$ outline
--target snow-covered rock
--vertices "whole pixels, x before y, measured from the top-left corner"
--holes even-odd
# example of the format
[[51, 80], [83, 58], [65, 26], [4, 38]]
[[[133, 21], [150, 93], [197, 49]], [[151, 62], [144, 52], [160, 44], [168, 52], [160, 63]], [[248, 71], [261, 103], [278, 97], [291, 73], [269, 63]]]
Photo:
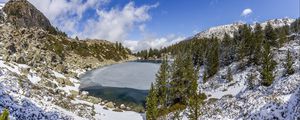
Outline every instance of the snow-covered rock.
[[[236, 23], [224, 25], [213, 27], [212, 27], [207, 30], [205, 30], [195, 35], [194, 37], [199, 39], [202, 38], [211, 38], [213, 36], [220, 38], [223, 38], [225, 33], [226, 33], [232, 37], [233, 37], [234, 32], [237, 31], [239, 26], [245, 24], [242, 22], [236, 22]], [[268, 21], [274, 28], [281, 27], [285, 25], [290, 25], [293, 21], [294, 23], [295, 19], [288, 18], [284, 18], [282, 19], [274, 19], [266, 21], [262, 23], [261, 24], [262, 28], [263, 28], [267, 25]], [[254, 28], [254, 24], [250, 26]]]

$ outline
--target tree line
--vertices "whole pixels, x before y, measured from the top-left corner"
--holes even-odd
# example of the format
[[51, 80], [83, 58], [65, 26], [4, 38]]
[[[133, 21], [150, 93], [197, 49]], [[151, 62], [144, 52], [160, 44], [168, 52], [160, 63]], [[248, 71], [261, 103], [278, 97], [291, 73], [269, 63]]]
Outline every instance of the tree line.
[[[293, 40], [293, 34], [300, 34], [300, 20], [298, 19], [289, 26], [287, 25], [275, 28], [268, 22], [264, 29], [258, 23], [252, 28], [250, 25], [246, 24], [239, 26], [237, 31], [231, 37], [229, 34], [225, 34], [222, 40], [221, 40], [216, 37], [198, 39], [194, 38], [190, 40], [184, 41], [166, 48], [158, 53], [171, 53], [175, 58], [174, 62], [169, 63], [165, 57], [157, 74], [155, 83], [152, 84], [146, 101], [146, 118], [150, 120], [162, 119], [172, 112], [172, 119], [181, 119], [181, 111], [188, 108], [188, 117], [193, 120], [197, 120], [201, 114], [200, 108], [206, 98], [205, 94], [201, 93], [198, 88], [199, 70], [200, 66], [204, 66], [204, 74], [202, 79], [204, 83], [218, 72], [220, 67], [225, 67], [234, 62], [239, 62], [238, 68], [242, 70], [251, 65], [260, 66], [259, 69], [261, 76], [261, 85], [265, 86], [269, 86], [273, 83], [274, 77], [273, 71], [277, 63], [274, 61], [272, 50], [281, 47], [292, 38]], [[289, 49], [286, 54], [286, 60], [284, 61], [285, 71], [285, 75], [293, 74], [295, 71], [293, 67], [293, 58]], [[250, 90], [254, 85], [253, 80], [256, 78], [253, 72], [248, 75], [248, 83]], [[226, 78], [229, 82], [233, 80], [233, 78], [230, 67], [227, 67], [227, 73]]]

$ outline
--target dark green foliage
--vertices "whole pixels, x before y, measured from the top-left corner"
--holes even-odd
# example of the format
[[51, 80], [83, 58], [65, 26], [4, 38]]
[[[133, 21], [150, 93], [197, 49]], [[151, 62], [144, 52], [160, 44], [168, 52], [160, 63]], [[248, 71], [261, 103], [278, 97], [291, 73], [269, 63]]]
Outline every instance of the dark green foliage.
[[270, 22], [268, 22], [265, 28], [265, 38], [268, 43], [272, 46], [278, 46], [277, 42], [276, 41], [278, 37], [277, 36], [275, 31], [272, 26]]
[[238, 52], [237, 56], [238, 60], [242, 60], [244, 57], [253, 55], [254, 51], [255, 50], [251, 48], [254, 48], [255, 44], [253, 37], [252, 38], [251, 27], [249, 25], [245, 24], [243, 25], [238, 28], [242, 30], [238, 30], [241, 31], [240, 34], [241, 39], [238, 46]]
[[200, 94], [196, 93], [197, 94], [192, 95], [189, 100], [189, 112], [188, 116], [190, 120], [198, 120], [198, 119], [201, 115], [201, 110], [200, 112], [201, 105], [205, 102], [203, 101], [207, 98], [205, 94], [204, 93]]
[[262, 26], [261, 28], [260, 24], [256, 24], [254, 30], [253, 37], [254, 47], [250, 49], [253, 49], [254, 53], [253, 52], [253, 57], [251, 57], [251, 59], [254, 63], [254, 64], [258, 65], [262, 62], [260, 61], [261, 55], [262, 45], [264, 41], [264, 32], [262, 30]]
[[279, 41], [278, 45], [279, 43], [278, 47], [282, 47], [284, 43], [286, 43], [288, 40], [287, 36], [288, 34], [288, 26], [284, 26], [284, 27], [276, 29], [277, 32], [279, 36], [279, 40], [278, 43]]
[[5, 108], [0, 116], [0, 120], [9, 120], [9, 111], [6, 109]]
[[233, 76], [232, 75], [231, 68], [229, 66], [227, 69], [227, 73], [226, 78], [228, 81], [229, 82], [233, 81]]
[[275, 67], [276, 63], [273, 59], [273, 54], [271, 53], [271, 49], [269, 44], [268, 43], [268, 42], [264, 44], [264, 46], [262, 58], [262, 62], [263, 64], [261, 73], [262, 77], [262, 85], [266, 86], [270, 86], [272, 83], [274, 79], [273, 70]]
[[207, 51], [206, 52], [206, 57], [205, 64], [208, 78], [209, 77], [211, 77], [217, 73], [219, 69], [219, 51], [220, 53], [219, 47], [220, 49], [219, 44], [219, 40], [216, 38], [212, 38], [211, 41], [210, 46], [209, 46]]
[[100, 61], [106, 60], [110, 60], [119, 61], [123, 59], [126, 59], [130, 51], [124, 47], [123, 48], [122, 44], [118, 43], [118, 46], [114, 44], [108, 43], [88, 43], [88, 41], [72, 41], [68, 40], [64, 37], [57, 37], [50, 35], [47, 36], [47, 41], [45, 41], [45, 49], [52, 51], [61, 57], [64, 58], [64, 56], [70, 52], [73, 52], [83, 57], [94, 57], [98, 59]]
[[299, 18], [297, 19], [296, 20], [296, 21], [292, 23], [290, 27], [290, 31], [293, 33], [300, 33], [300, 18]]
[[220, 55], [221, 61], [221, 65], [227, 66], [228, 65], [232, 62], [233, 62], [234, 58], [234, 45], [233, 45], [234, 43], [232, 38], [226, 33], [225, 34], [223, 40], [221, 43], [221, 50], [220, 48], [221, 52], [220, 50], [221, 57]]
[[166, 49], [157, 50], [159, 49], [154, 49], [150, 48], [149, 50], [144, 50], [140, 51], [135, 54], [137, 57], [141, 57], [143, 59], [147, 60], [148, 59], [152, 59], [161, 58], [162, 54], [163, 54], [163, 50], [164, 50]]
[[157, 74], [156, 75], [156, 84], [158, 95], [159, 104], [163, 107], [167, 105], [167, 92], [168, 88], [167, 88], [169, 76], [169, 68], [168, 61], [166, 57], [164, 57], [164, 58], [161, 65], [159, 70]]
[[247, 76], [248, 87], [249, 89], [253, 89], [254, 87], [254, 82], [256, 78], [256, 77], [253, 73], [249, 73]]
[[158, 104], [157, 91], [154, 85], [152, 84], [151, 83], [151, 87], [149, 91], [148, 95], [146, 99], [146, 109], [147, 107], [146, 116], [147, 120], [156, 120], [158, 116], [158, 107], [157, 109]]
[[285, 63], [286, 74], [290, 75], [294, 73], [295, 71], [293, 68], [293, 59], [289, 50], [288, 50], [286, 58], [286, 65]]

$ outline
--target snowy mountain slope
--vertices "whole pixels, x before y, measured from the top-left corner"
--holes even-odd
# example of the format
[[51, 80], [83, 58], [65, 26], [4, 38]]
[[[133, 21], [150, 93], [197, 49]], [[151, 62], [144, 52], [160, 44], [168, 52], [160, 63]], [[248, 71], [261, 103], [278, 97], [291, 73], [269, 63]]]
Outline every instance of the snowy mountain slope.
[[[233, 81], [228, 82], [220, 76], [226, 75], [226, 71], [227, 67], [222, 68], [213, 78], [209, 79], [207, 83], [201, 85], [201, 78], [200, 81], [200, 90], [208, 95], [207, 103], [202, 107], [203, 115], [200, 119], [222, 119], [226, 118], [231, 119], [280, 119], [295, 120], [300, 119], [299, 106], [300, 108], [300, 57], [299, 59], [300, 52], [300, 41], [299, 37], [295, 40], [293, 40], [286, 44], [282, 47], [278, 49], [274, 49], [273, 51], [275, 59], [279, 64], [276, 66], [275, 75], [275, 80], [270, 87], [264, 87], [259, 84], [260, 79], [260, 75], [259, 71], [260, 67], [252, 66], [248, 67], [244, 70], [237, 70], [238, 61], [230, 65], [233, 72]], [[296, 71], [294, 74], [287, 76], [284, 75], [284, 63], [287, 50], [290, 50], [293, 56], [294, 62], [293, 66]], [[247, 77], [249, 73], [255, 73], [256, 77], [254, 89], [250, 89], [247, 81]]]
[[[105, 109], [103, 105], [97, 104], [92, 103], [81, 99], [76, 97], [72, 100], [68, 99], [62, 99], [54, 95], [59, 94], [65, 93], [70, 94], [70, 90], [78, 90], [79, 85], [72, 86], [58, 87], [61, 91], [58, 93], [52, 94], [44, 87], [40, 86], [43, 80], [37, 81], [34, 79], [29, 79], [21, 72], [23, 68], [28, 68], [28, 66], [20, 64], [12, 63], [8, 63], [0, 60], [0, 112], [5, 108], [9, 109], [10, 113], [10, 119], [48, 119], [52, 120], [63, 119], [67, 120], [70, 119], [77, 119], [75, 120], [84, 119], [106, 119], [104, 120], [122, 119], [120, 118], [135, 120], [142, 120], [143, 116], [139, 113], [128, 111], [121, 112], [117, 112], [111, 111], [114, 109]], [[75, 111], [66, 109], [56, 105], [55, 101], [60, 101], [63, 100], [68, 100], [65, 102], [69, 102], [70, 106], [75, 106], [76, 109], [86, 109], [88, 110], [83, 110]], [[57, 72], [53, 72], [54, 76], [58, 77], [67, 78], [67, 77]], [[94, 111], [95, 115], [94, 116], [84, 115], [83, 112], [93, 113]], [[33, 70], [28, 74], [36, 74]], [[43, 78], [37, 75], [36, 78]], [[79, 81], [77, 80], [73, 78], [73, 81]], [[86, 108], [91, 108], [90, 111]], [[72, 101], [78, 101], [76, 102], [70, 102]], [[83, 104], [84, 108], [81, 107]]]
[[[225, 25], [218, 26], [210, 28], [207, 30], [203, 31], [199, 33], [194, 36], [196, 38], [209, 38], [213, 36], [220, 38], [223, 38], [224, 34], [226, 33], [233, 37], [234, 32], [237, 31], [239, 26], [245, 24], [241, 22], [236, 22], [236, 23]], [[267, 25], [267, 24], [269, 21], [274, 28], [280, 27], [286, 25], [290, 25], [293, 21], [294, 23], [295, 19], [285, 18], [281, 19], [274, 19], [266, 21], [262, 23], [260, 23], [263, 28]], [[254, 27], [254, 24], [250, 26]]]
[[1, 11], [2, 9], [5, 5], [5, 3], [0, 3], [0, 7]]

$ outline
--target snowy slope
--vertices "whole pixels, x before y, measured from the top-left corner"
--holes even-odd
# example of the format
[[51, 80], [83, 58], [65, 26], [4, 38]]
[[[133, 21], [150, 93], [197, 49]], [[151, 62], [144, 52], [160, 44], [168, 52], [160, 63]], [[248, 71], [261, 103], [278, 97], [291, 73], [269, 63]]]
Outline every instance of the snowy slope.
[[[220, 76], [226, 75], [226, 71], [227, 67], [222, 68], [213, 78], [209, 79], [207, 83], [203, 84], [202, 83], [200, 78], [200, 90], [208, 95], [207, 103], [202, 107], [203, 115], [200, 119], [225, 119], [223, 118], [232, 119], [288, 119], [286, 120], [300, 119], [300, 59], [300, 41], [299, 37], [295, 40], [293, 40], [286, 44], [281, 48], [273, 50], [274, 54], [274, 58], [278, 64], [277, 64], [275, 72], [274, 70], [275, 79], [273, 83], [270, 87], [264, 87], [259, 84], [260, 78], [259, 71], [260, 67], [252, 66], [248, 67], [244, 70], [237, 70], [238, 61], [230, 65], [233, 72], [233, 81], [228, 82]], [[293, 66], [296, 71], [294, 74], [287, 76], [284, 75], [284, 63], [286, 55], [287, 50], [290, 50], [294, 60]], [[252, 90], [248, 87], [247, 76], [250, 73], [255, 73], [256, 77], [255, 86]]]
[[[196, 38], [209, 38], [213, 36], [220, 38], [223, 38], [224, 34], [226, 33], [233, 37], [234, 32], [237, 31], [239, 26], [245, 24], [241, 22], [236, 22], [236, 23], [225, 25], [218, 26], [210, 28], [207, 30], [203, 31], [199, 33], [194, 36]], [[274, 28], [280, 27], [286, 25], [290, 25], [293, 21], [294, 23], [295, 19], [285, 18], [281, 19], [274, 19], [266, 21], [260, 24], [264, 28], [267, 24], [269, 21]], [[250, 26], [254, 27], [254, 24]]]
[[1, 11], [2, 9], [5, 5], [5, 3], [0, 3], [0, 7]]
[[[7, 63], [1, 60], [0, 61], [0, 110], [1, 112], [4, 108], [8, 108], [10, 112], [10, 119], [49, 119], [53, 120], [62, 119], [87, 119], [87, 118], [79, 116], [76, 112], [65, 109], [55, 105], [53, 100], [55, 96], [49, 95], [43, 91], [39, 94], [35, 93], [34, 89], [43, 81], [36, 73], [34, 70], [29, 73], [33, 77], [28, 77], [24, 76], [22, 80], [22, 74], [21, 69], [28, 68], [28, 66], [14, 63]], [[75, 98], [76, 102], [72, 102], [74, 106], [82, 104], [89, 106], [94, 106], [94, 110], [86, 112], [95, 112], [95, 116], [88, 119], [114, 120], [118, 119], [135, 120], [142, 120], [144, 116], [138, 113], [129, 111], [119, 112], [115, 112], [111, 109], [107, 110], [99, 104], [95, 104]], [[67, 93], [70, 93], [71, 90], [78, 90], [79, 84], [73, 86], [57, 87]], [[53, 71], [54, 76], [62, 78], [67, 78], [64, 75]], [[72, 81], [75, 83], [79, 81], [73, 78]]]

